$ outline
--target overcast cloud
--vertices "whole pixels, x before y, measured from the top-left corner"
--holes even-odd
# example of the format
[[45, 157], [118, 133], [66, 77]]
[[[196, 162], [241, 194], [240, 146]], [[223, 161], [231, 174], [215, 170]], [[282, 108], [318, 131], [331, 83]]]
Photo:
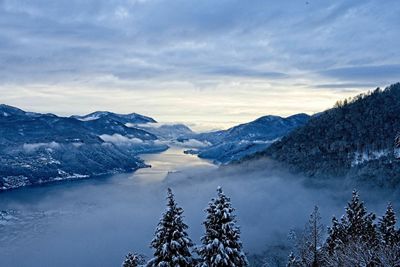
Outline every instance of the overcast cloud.
[[140, 112], [162, 121], [180, 121], [207, 124], [211, 127], [223, 122], [227, 125], [252, 119], [265, 114], [289, 115], [296, 112], [312, 113], [330, 107], [336, 99], [398, 81], [400, 74], [400, 51], [398, 47], [400, 40], [400, 4], [394, 0], [384, 1], [275, 1], [255, 0], [250, 2], [227, 0], [214, 1], [170, 0], [89, 0], [85, 1], [69, 0], [49, 1], [0, 0], [0, 90], [2, 102], [37, 111], [49, 111], [62, 114], [83, 113], [99, 109], [108, 109], [120, 112]]

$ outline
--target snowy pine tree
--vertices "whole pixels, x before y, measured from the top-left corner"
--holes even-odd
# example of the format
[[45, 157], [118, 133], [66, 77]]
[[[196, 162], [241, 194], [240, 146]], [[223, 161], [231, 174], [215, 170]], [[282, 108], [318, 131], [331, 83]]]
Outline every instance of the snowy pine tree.
[[374, 225], [374, 221], [376, 217], [373, 213], [367, 213], [367, 212], [362, 201], [360, 201], [359, 196], [357, 191], [353, 191], [352, 196], [352, 200], [348, 204], [346, 208], [346, 217], [342, 221], [346, 228], [347, 237], [352, 241], [360, 237], [362, 242], [366, 242], [373, 246], [377, 244], [377, 237], [376, 226]]
[[379, 242], [377, 235], [376, 226], [374, 223], [375, 215], [367, 212], [362, 201], [360, 201], [357, 191], [353, 191], [352, 198], [346, 208], [346, 214], [341, 218], [340, 223], [335, 217], [332, 222], [332, 226], [329, 230], [329, 235], [326, 244], [326, 249], [328, 253], [325, 261], [328, 266], [375, 266], [377, 259], [377, 253]]
[[389, 202], [387, 209], [385, 213], [379, 221], [378, 225], [378, 229], [380, 242], [378, 255], [379, 263], [383, 266], [400, 266], [400, 244], [399, 231], [396, 227], [396, 223], [397, 221], [395, 213], [391, 204]]
[[142, 255], [134, 253], [129, 253], [126, 257], [124, 262], [123, 263], [122, 267], [137, 267], [144, 264], [145, 263], [145, 259]]
[[396, 222], [397, 222], [395, 213], [391, 204], [389, 203], [387, 207], [387, 209], [384, 215], [379, 221], [378, 225], [378, 229], [380, 237], [381, 243], [382, 243], [386, 246], [393, 246], [399, 242], [399, 234], [397, 229], [396, 231]]
[[332, 226], [328, 228], [328, 237], [326, 243], [327, 250], [330, 255], [331, 255], [343, 245], [343, 241], [341, 240], [344, 240], [346, 236], [345, 230], [341, 224], [339, 222], [336, 217], [332, 217]]
[[193, 266], [193, 261], [191, 253], [191, 248], [193, 244], [186, 232], [187, 226], [183, 221], [182, 215], [183, 209], [177, 206], [171, 189], [168, 187], [167, 208], [160, 221], [156, 230], [155, 237], [151, 243], [151, 247], [155, 249], [153, 258], [148, 262], [147, 266], [152, 267], [174, 267], [178, 266], [180, 267]]
[[220, 187], [217, 188], [217, 197], [210, 202], [208, 208], [206, 209], [207, 217], [204, 223], [205, 227], [205, 234], [202, 238], [203, 245], [199, 250], [203, 267], [236, 267], [249, 266], [245, 255], [242, 249], [242, 244], [240, 240], [240, 231], [236, 224], [234, 210], [228, 197], [227, 198]]

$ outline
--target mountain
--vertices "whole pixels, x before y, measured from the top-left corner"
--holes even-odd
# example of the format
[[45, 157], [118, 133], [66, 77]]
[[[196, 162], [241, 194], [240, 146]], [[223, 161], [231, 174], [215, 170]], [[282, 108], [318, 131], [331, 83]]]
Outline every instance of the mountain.
[[104, 111], [97, 111], [95, 112], [81, 116], [77, 115], [73, 115], [72, 117], [79, 120], [84, 121], [91, 121], [99, 119], [107, 119], [115, 121], [117, 121], [124, 124], [128, 123], [137, 124], [152, 123], [156, 123], [156, 121], [152, 118], [142, 115], [136, 113], [124, 114], [117, 114], [112, 112]]
[[124, 126], [123, 119], [126, 115], [120, 115], [113, 113], [109, 116], [100, 116], [96, 119], [90, 120], [79, 120], [73, 117], [60, 117], [53, 114], [46, 114], [27, 112], [11, 106], [0, 105], [0, 189], [8, 189], [27, 185], [44, 183], [59, 180], [86, 177], [108, 173], [134, 170], [146, 165], [136, 156], [140, 153], [147, 153], [165, 150], [167, 146], [159, 142], [157, 136], [142, 129]]
[[145, 124], [143, 125], [132, 125], [135, 127], [146, 131], [156, 136], [160, 139], [165, 140], [175, 140], [181, 138], [182, 138], [193, 135], [194, 133], [190, 128], [183, 124], [165, 124], [161, 125], [153, 124]]
[[100, 135], [103, 134], [119, 134], [121, 135], [138, 138], [144, 140], [155, 140], [159, 138], [155, 135], [137, 127], [132, 127], [128, 126], [124, 123], [119, 120], [114, 120], [113, 117], [105, 116], [93, 120], [83, 121], [83, 124], [92, 131]]
[[287, 165], [291, 170], [315, 177], [338, 176], [345, 176], [375, 183], [381, 185], [393, 185], [400, 182], [400, 172], [399, 149], [395, 144], [395, 139], [400, 130], [400, 82], [390, 86], [383, 90], [379, 88], [366, 94], [359, 95], [352, 99], [338, 102], [334, 107], [312, 118], [302, 127], [298, 128], [266, 149], [249, 158], [265, 156]]
[[278, 139], [294, 129], [305, 124], [309, 120], [310, 116], [306, 114], [298, 114], [285, 118], [272, 115], [261, 117], [251, 122], [239, 125], [226, 130], [198, 134], [190, 137], [210, 145], [196, 150], [187, 151], [189, 153], [197, 153], [199, 157], [213, 160], [214, 161], [223, 164], [239, 160], [249, 155], [265, 149]]

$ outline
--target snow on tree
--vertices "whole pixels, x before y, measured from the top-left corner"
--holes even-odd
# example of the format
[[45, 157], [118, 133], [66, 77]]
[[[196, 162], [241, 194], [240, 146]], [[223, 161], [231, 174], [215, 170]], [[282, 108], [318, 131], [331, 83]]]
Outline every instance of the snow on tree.
[[332, 222], [332, 226], [329, 230], [329, 235], [326, 244], [326, 249], [330, 255], [326, 257], [327, 265], [342, 266], [374, 266], [377, 262], [377, 258], [376, 254], [379, 243], [375, 223], [374, 225], [375, 215], [372, 213], [367, 213], [363, 203], [360, 199], [357, 191], [353, 191], [351, 200], [346, 207], [346, 214], [341, 218], [340, 223], [335, 217]]
[[339, 220], [333, 217], [332, 221], [332, 225], [328, 230], [328, 236], [324, 244], [321, 245], [322, 226], [319, 226], [320, 216], [316, 207], [312, 213], [304, 234], [297, 238], [296, 235], [292, 235], [296, 245], [295, 253], [290, 255], [288, 261], [287, 266], [354, 266], [362, 267], [383, 266], [400, 266], [400, 230], [396, 228], [397, 219], [392, 205], [389, 203], [385, 213], [379, 220], [378, 225], [375, 224], [375, 215], [372, 213], [368, 213], [363, 203], [360, 199], [357, 191], [353, 191], [352, 198], [347, 205], [345, 215]]
[[372, 213], [367, 213], [363, 202], [359, 198], [358, 192], [354, 190], [352, 194], [352, 200], [348, 204], [346, 208], [346, 217], [343, 218], [342, 222], [346, 228], [347, 238], [353, 241], [358, 238], [361, 238], [361, 241], [366, 242], [373, 246], [377, 244], [377, 236], [376, 227], [374, 223], [376, 216]]
[[390, 202], [387, 207], [387, 209], [384, 215], [379, 221], [378, 225], [378, 229], [381, 241], [385, 246], [389, 246], [389, 247], [393, 246], [398, 243], [399, 243], [399, 234], [395, 227], [397, 222], [395, 213], [391, 204]]
[[159, 223], [155, 233], [155, 236], [151, 243], [151, 247], [154, 248], [154, 257], [148, 262], [147, 266], [152, 267], [174, 267], [178, 266], [180, 267], [193, 266], [193, 261], [191, 251], [193, 244], [186, 231], [188, 227], [183, 221], [183, 209], [176, 204], [172, 190], [168, 187], [167, 200], [167, 210], [163, 215]]
[[320, 254], [321, 254], [319, 250], [322, 245], [323, 226], [321, 223], [321, 217], [319, 211], [318, 206], [315, 206], [313, 211], [310, 216], [305, 228], [302, 239], [303, 243], [300, 250], [302, 251], [301, 255], [302, 255], [301, 261], [307, 266], [319, 266], [321, 261]]
[[396, 226], [397, 219], [391, 203], [389, 203], [386, 210], [385, 214], [380, 219], [378, 224], [378, 228], [380, 243], [378, 255], [379, 261], [383, 266], [400, 266], [400, 236], [399, 231]]
[[340, 224], [336, 217], [332, 217], [332, 226], [328, 228], [328, 237], [326, 243], [326, 247], [329, 254], [332, 255], [339, 248], [343, 246], [343, 241], [346, 235], [344, 227]]
[[206, 267], [237, 267], [248, 266], [248, 261], [242, 249], [242, 244], [240, 240], [240, 232], [239, 228], [236, 224], [235, 215], [233, 214], [234, 210], [228, 197], [222, 191], [221, 187], [218, 187], [217, 192], [217, 197], [211, 200], [206, 210], [207, 214], [205, 222], [203, 223], [205, 227], [205, 234], [202, 238], [202, 245], [199, 249], [199, 253], [202, 262], [201, 266]]
[[125, 259], [125, 260], [122, 265], [122, 267], [137, 267], [144, 264], [145, 262], [145, 257], [139, 254], [135, 253], [128, 253], [128, 254]]

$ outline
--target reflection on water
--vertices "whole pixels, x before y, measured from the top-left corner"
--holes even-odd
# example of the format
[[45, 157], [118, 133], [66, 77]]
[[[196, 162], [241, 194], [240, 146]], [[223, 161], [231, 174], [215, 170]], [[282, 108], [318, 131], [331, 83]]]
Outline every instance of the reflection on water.
[[148, 244], [152, 236], [154, 228], [163, 209], [165, 191], [160, 184], [169, 174], [183, 172], [187, 169], [197, 168], [203, 170], [217, 168], [210, 163], [191, 155], [184, 154], [182, 148], [173, 147], [168, 150], [159, 154], [148, 154], [141, 157], [153, 167], [139, 170], [133, 173], [121, 174], [101, 178], [59, 183], [20, 189], [0, 194], [0, 226], [0, 266], [14, 267], [53, 267], [94, 266], [98, 267], [119, 266], [126, 252], [133, 250], [149, 253]]
[[163, 152], [158, 155], [150, 154], [142, 155], [141, 158], [147, 163], [151, 165], [151, 168], [146, 168], [140, 169], [131, 175], [130, 179], [134, 179], [140, 182], [148, 183], [151, 182], [159, 182], [165, 179], [169, 174], [174, 173], [178, 173], [190, 169], [194, 167], [197, 169], [205, 169], [216, 168], [213, 164], [204, 160], [199, 159], [198, 157], [194, 155], [184, 154], [182, 148], [176, 147], [171, 147], [171, 148]]

